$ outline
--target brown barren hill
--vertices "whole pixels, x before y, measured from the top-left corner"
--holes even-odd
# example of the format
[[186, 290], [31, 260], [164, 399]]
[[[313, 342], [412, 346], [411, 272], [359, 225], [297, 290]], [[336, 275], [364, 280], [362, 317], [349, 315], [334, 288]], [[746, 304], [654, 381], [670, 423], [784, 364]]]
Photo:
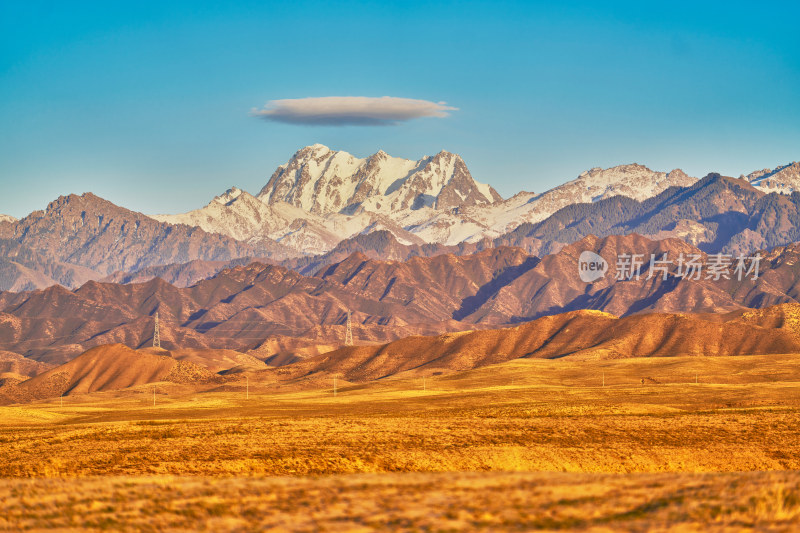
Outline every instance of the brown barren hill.
[[[359, 344], [389, 342], [413, 335], [436, 335], [446, 332], [506, 327], [547, 316], [590, 308], [619, 316], [647, 313], [727, 313], [785, 303], [800, 303], [800, 245], [791, 245], [763, 253], [758, 278], [732, 279], [684, 279], [678, 269], [677, 258], [698, 254], [708, 262], [703, 251], [675, 238], [657, 241], [633, 234], [601, 238], [590, 236], [540, 260], [513, 248], [495, 248], [466, 256], [442, 255], [431, 258], [417, 257], [404, 262], [375, 260], [357, 253], [308, 277], [280, 266], [254, 263], [229, 269], [187, 288], [178, 288], [160, 279], [128, 285], [90, 282], [72, 291], [58, 286], [28, 293], [0, 292], [0, 343], [4, 349], [41, 361], [60, 364], [97, 345], [119, 343], [136, 348], [152, 345], [155, 312], [159, 313], [162, 343], [166, 348], [229, 349], [245, 353], [263, 346], [270, 352], [269, 339], [309, 339], [309, 344], [336, 345], [343, 343], [347, 312], [351, 312], [353, 336]], [[580, 280], [577, 261], [584, 251], [593, 251], [609, 262], [609, 272], [591, 284]], [[615, 266], [620, 253], [645, 257], [640, 279], [617, 279]], [[280, 354], [270, 365], [282, 364], [314, 354], [290, 347], [255, 357], [262, 359]], [[666, 254], [672, 261], [665, 275], [648, 276], [650, 261]]]
[[53, 365], [29, 359], [17, 353], [5, 351], [0, 351], [0, 373], [12, 373], [22, 375], [28, 377], [32, 377], [51, 369]]
[[267, 339], [254, 349], [249, 351], [249, 355], [262, 361], [271, 366], [282, 366], [337, 349], [343, 342], [344, 335], [340, 333], [334, 341], [326, 343], [316, 339], [307, 339], [284, 336], [274, 336]]
[[654, 313], [619, 318], [600, 311], [577, 311], [545, 317], [513, 328], [454, 333], [431, 337], [416, 336], [381, 345], [347, 347], [291, 365], [295, 377], [321, 372], [339, 374], [348, 381], [363, 382], [405, 372], [429, 374], [439, 371], [459, 371], [524, 357], [588, 359], [605, 359], [635, 357], [702, 356], [724, 356], [793, 353], [800, 353], [800, 337], [795, 331], [795, 320], [785, 318], [798, 310], [782, 308], [739, 316], [731, 313], [726, 321], [714, 316]]
[[218, 373], [236, 368], [240, 369], [244, 368], [250, 370], [259, 370], [267, 368], [267, 365], [262, 361], [251, 355], [232, 350], [218, 349], [179, 349], [168, 352], [173, 358], [181, 362], [190, 362], [207, 369], [211, 372]]
[[2, 372], [0, 375], [0, 387], [11, 385], [15, 385], [19, 383], [23, 382], [30, 378], [27, 376], [12, 372]]
[[207, 370], [192, 363], [178, 361], [168, 356], [160, 355], [133, 350], [121, 344], [111, 344], [92, 348], [75, 359], [19, 384], [0, 389], [0, 403], [28, 401], [65, 395], [122, 389], [154, 382], [165, 381], [182, 382], [207, 379], [213, 375]]

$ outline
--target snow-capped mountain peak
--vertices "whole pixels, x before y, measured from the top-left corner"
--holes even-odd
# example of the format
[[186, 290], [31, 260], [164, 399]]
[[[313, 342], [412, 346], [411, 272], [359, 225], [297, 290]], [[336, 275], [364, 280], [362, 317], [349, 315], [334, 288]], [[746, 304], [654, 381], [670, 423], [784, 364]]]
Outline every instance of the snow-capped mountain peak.
[[569, 204], [594, 202], [620, 194], [640, 200], [654, 196], [671, 186], [689, 186], [697, 181], [679, 169], [666, 173], [653, 171], [640, 164], [622, 165], [605, 169], [595, 168], [582, 172], [577, 178], [540, 194], [520, 193], [505, 201], [491, 186], [475, 182], [460, 155], [445, 151], [416, 160], [394, 157], [381, 150], [365, 158], [358, 158], [346, 152], [333, 150], [320, 143], [299, 149], [288, 162], [278, 167], [256, 197], [233, 186], [201, 209], [180, 215], [155, 215], [157, 220], [198, 226], [207, 231], [226, 234], [238, 239], [252, 242], [268, 237], [304, 253], [325, 253], [340, 241], [358, 234], [381, 230], [389, 231], [402, 243], [440, 243], [450, 245], [498, 236], [526, 222], [539, 222]]
[[233, 186], [221, 195], [215, 197], [212, 202], [223, 205], [229, 205], [235, 200], [241, 196], [245, 192], [240, 189], [234, 186]]
[[344, 213], [351, 214], [362, 211], [389, 213], [404, 209], [419, 209], [425, 207], [444, 209], [465, 205], [478, 205], [491, 203], [502, 199], [490, 186], [475, 182], [460, 156], [445, 151], [416, 161], [393, 157], [381, 150], [363, 160], [343, 151], [334, 151], [323, 145], [316, 144], [302, 149], [295, 153], [288, 163], [279, 167], [257, 197], [268, 204], [282, 201], [317, 214]]
[[603, 169], [598, 167], [583, 172], [576, 179], [552, 190], [562, 189], [574, 196], [573, 201], [593, 202], [616, 195], [621, 195], [640, 200], [654, 196], [670, 186], [689, 186], [696, 182], [696, 178], [689, 177], [680, 169], [676, 169], [668, 173], [653, 171], [643, 165], [633, 163]]
[[577, 203], [591, 203], [619, 195], [641, 200], [655, 196], [671, 186], [685, 187], [694, 184], [698, 179], [686, 175], [682, 170], [676, 169], [668, 173], [653, 171], [642, 165], [634, 163], [604, 169], [596, 167], [581, 173], [577, 178], [537, 195], [530, 193], [520, 193], [506, 200], [482, 207], [464, 209], [462, 215], [471, 217], [471, 222], [483, 225], [487, 228], [472, 234], [467, 238], [474, 241], [485, 235], [490, 236], [499, 235], [511, 230], [523, 223], [535, 223], [545, 219], [563, 207]]

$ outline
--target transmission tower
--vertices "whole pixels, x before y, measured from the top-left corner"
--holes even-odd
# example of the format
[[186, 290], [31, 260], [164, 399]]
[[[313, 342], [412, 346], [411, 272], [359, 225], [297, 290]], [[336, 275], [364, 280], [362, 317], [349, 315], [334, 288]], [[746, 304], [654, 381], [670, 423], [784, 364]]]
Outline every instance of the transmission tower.
[[351, 313], [348, 309], [346, 325], [345, 340], [345, 346], [353, 346], [353, 341], [351, 321]]
[[160, 343], [159, 320], [159, 315], [157, 311], [155, 314], [155, 325], [153, 341], [153, 347], [159, 348], [161, 347]]

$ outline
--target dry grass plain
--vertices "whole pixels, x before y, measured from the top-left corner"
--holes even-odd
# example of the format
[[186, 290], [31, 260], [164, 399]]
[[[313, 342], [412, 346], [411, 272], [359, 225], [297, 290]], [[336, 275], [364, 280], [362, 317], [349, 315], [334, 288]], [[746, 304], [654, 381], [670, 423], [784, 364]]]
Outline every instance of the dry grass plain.
[[152, 384], [121, 391], [72, 396], [35, 404], [0, 407], [0, 529], [219, 530], [363, 530], [454, 531], [486, 528], [496, 530], [574, 530], [800, 531], [800, 355], [659, 358], [586, 361], [519, 360], [455, 374], [423, 377], [409, 374], [360, 385], [340, 382], [335, 398], [329, 379], [325, 388], [278, 389], [252, 375], [246, 399], [244, 378], [217, 391], [199, 392], [187, 384], [157, 383], [155, 407]]

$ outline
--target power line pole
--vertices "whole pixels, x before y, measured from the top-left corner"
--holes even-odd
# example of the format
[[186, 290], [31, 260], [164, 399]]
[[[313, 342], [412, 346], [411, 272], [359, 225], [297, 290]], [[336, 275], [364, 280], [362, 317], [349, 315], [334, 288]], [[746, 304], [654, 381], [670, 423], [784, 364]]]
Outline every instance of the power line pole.
[[153, 347], [157, 348], [161, 347], [160, 341], [159, 322], [159, 314], [157, 311], [155, 314], [155, 324], [153, 342]]
[[351, 321], [351, 313], [348, 309], [346, 325], [345, 340], [345, 346], [353, 346], [353, 341]]

